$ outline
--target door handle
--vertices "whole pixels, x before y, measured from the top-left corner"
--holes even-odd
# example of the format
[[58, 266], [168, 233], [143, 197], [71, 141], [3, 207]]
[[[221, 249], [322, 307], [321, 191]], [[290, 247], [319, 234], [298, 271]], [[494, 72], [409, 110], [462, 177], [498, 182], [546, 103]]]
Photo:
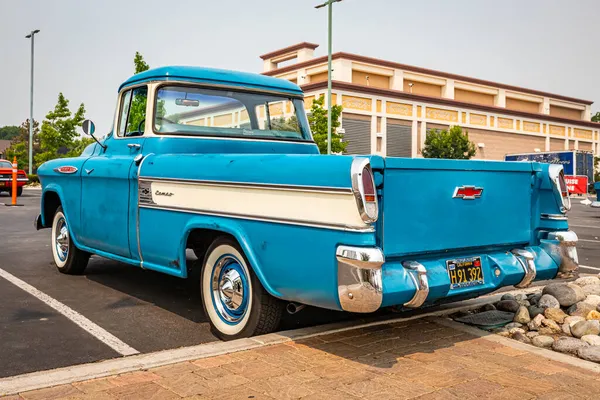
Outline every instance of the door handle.
[[139, 150], [141, 147], [141, 145], [137, 143], [130, 143], [126, 145], [131, 149], [134, 149]]

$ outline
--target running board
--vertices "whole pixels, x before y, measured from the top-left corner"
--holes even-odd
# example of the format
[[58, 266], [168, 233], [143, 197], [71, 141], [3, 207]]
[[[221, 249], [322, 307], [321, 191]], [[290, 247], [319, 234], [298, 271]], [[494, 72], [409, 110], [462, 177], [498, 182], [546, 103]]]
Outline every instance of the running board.
[[424, 303], [429, 293], [429, 287], [426, 267], [415, 261], [406, 261], [401, 263], [408, 273], [415, 286], [415, 293], [412, 299], [404, 304], [405, 307], [410, 308], [418, 308]]
[[513, 249], [511, 252], [522, 266], [524, 270], [525, 274], [523, 278], [515, 287], [520, 288], [525, 288], [530, 286], [536, 276], [536, 266], [534, 261], [534, 257], [533, 253], [527, 250], [523, 249]]

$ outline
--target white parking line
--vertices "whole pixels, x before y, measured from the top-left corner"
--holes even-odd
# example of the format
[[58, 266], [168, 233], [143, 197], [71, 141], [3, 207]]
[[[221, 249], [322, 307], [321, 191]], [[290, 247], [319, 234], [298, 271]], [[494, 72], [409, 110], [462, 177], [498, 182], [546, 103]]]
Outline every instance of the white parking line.
[[578, 239], [578, 241], [586, 242], [599, 243], [600, 243], [600, 240], [596, 240], [582, 239]]
[[0, 268], [0, 276], [48, 305], [70, 320], [93, 336], [117, 352], [122, 355], [132, 355], [140, 353], [107, 331], [64, 304], [56, 300], [20, 279]]
[[588, 266], [583, 265], [579, 265], [579, 268], [596, 270], [600, 271], [600, 268]]

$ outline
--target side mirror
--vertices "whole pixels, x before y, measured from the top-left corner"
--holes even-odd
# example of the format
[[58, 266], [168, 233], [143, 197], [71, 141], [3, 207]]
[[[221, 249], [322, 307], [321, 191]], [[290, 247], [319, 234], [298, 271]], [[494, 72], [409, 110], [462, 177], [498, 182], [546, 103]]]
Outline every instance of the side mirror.
[[97, 138], [94, 136], [95, 130], [95, 125], [92, 120], [86, 119], [82, 124], [82, 128], [85, 134], [91, 136], [93, 140], [100, 145], [105, 151], [107, 147], [107, 146], [99, 142]]

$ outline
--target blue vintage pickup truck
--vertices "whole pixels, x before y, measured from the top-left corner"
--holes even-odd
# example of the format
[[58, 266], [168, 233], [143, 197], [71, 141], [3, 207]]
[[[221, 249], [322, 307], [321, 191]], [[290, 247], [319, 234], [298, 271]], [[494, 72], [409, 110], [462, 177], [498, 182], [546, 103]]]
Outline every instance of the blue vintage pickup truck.
[[[120, 86], [112, 131], [87, 148], [80, 157], [58, 159], [44, 163], [38, 170], [43, 188], [41, 213], [35, 222], [37, 229], [51, 228], [51, 247], [55, 264], [61, 273], [82, 274], [92, 254], [183, 278], [199, 268], [201, 301], [215, 334], [226, 340], [274, 331], [286, 306], [303, 304], [364, 314], [385, 307], [416, 308], [441, 302], [475, 297], [509, 285], [524, 287], [537, 279], [551, 279], [577, 267], [576, 235], [568, 229], [566, 214], [570, 204], [561, 166], [527, 162], [522, 163], [391, 158], [368, 155], [320, 155], [311, 135], [299, 86], [290, 82], [260, 75], [194, 67], [163, 67], [136, 74]], [[185, 255], [188, 248], [196, 254], [198, 262]], [[86, 122], [85, 129], [93, 134], [93, 124]]]

